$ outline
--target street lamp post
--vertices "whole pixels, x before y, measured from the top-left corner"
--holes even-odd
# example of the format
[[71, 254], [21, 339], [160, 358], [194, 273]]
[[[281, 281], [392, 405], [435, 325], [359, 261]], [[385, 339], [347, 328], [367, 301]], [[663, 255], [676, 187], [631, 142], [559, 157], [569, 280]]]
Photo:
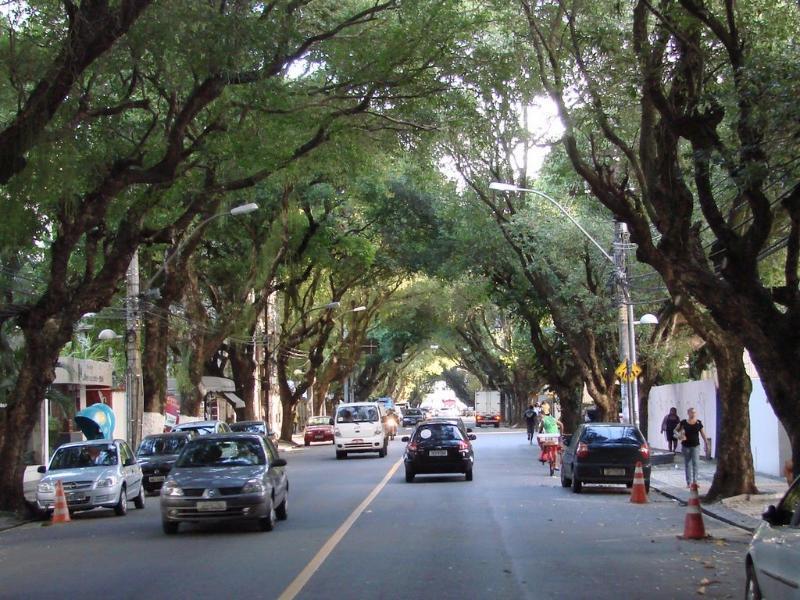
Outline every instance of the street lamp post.
[[[547, 200], [574, 224], [581, 232], [601, 253], [614, 267], [616, 281], [620, 291], [619, 297], [620, 319], [620, 357], [625, 361], [627, 386], [622, 386], [623, 396], [623, 407], [627, 408], [628, 421], [638, 426], [638, 385], [637, 378], [631, 376], [632, 370], [636, 365], [636, 358], [633, 311], [633, 304], [631, 299], [629, 282], [624, 261], [624, 253], [620, 251], [615, 251], [615, 257], [611, 256], [558, 201], [547, 194], [538, 190], [523, 188], [510, 184], [499, 182], [490, 182], [489, 188], [496, 191], [532, 193]], [[645, 315], [640, 323], [651, 324], [658, 320], [652, 315]], [[623, 244], [618, 244], [616, 249], [621, 250]]]
[[247, 214], [255, 211], [260, 207], [255, 203], [249, 203], [232, 208], [228, 211], [214, 214], [198, 224], [191, 234], [184, 238], [178, 245], [174, 252], [167, 256], [161, 266], [145, 285], [145, 290], [149, 292], [155, 282], [160, 275], [165, 272], [170, 262], [174, 260], [182, 251], [189, 242], [191, 240], [200, 233], [208, 223], [218, 218], [229, 216], [237, 216]]

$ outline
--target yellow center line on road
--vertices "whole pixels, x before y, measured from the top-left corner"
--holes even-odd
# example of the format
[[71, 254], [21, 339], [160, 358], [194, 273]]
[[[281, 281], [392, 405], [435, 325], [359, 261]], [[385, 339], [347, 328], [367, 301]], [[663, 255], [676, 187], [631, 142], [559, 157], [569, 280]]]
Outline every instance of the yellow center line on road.
[[277, 600], [291, 600], [295, 598], [351, 528], [357, 519], [381, 491], [391, 479], [403, 462], [402, 457], [391, 467], [383, 479], [348, 517], [327, 541], [301, 572], [282, 593]]

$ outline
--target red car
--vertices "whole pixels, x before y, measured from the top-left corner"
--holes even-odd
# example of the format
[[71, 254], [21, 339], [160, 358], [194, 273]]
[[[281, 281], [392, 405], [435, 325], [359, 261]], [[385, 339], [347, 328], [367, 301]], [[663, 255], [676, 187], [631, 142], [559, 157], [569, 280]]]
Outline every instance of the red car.
[[334, 442], [334, 427], [330, 423], [331, 418], [328, 416], [311, 416], [308, 421], [304, 433], [304, 445], [308, 446], [313, 442]]

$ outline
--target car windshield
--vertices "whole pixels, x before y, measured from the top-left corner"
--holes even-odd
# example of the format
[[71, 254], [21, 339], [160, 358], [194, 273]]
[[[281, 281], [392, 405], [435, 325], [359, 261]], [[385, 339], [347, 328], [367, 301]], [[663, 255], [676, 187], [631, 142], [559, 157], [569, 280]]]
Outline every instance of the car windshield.
[[582, 437], [582, 441], [593, 444], [622, 444], [641, 445], [641, 436], [635, 428], [627, 426], [610, 426], [608, 427], [590, 427], [585, 430]]
[[359, 422], [374, 422], [379, 420], [378, 416], [378, 412], [374, 406], [354, 406], [340, 409], [338, 409], [336, 423]]
[[411, 416], [411, 415], [416, 416], [422, 415], [422, 411], [419, 409], [407, 409], [404, 414]]
[[266, 461], [262, 446], [256, 440], [248, 439], [235, 440], [225, 439], [206, 440], [198, 439], [190, 443], [185, 447], [178, 460], [176, 466], [181, 468], [223, 466], [243, 466], [264, 465]]
[[323, 416], [319, 416], [317, 417], [313, 417], [308, 420], [308, 425], [313, 426], [318, 426], [329, 425], [329, 417]]
[[234, 423], [230, 425], [232, 431], [254, 433], [265, 434], [265, 427], [263, 423]]
[[463, 437], [458, 427], [451, 424], [439, 423], [420, 426], [416, 431], [414, 437], [414, 441], [432, 441], [437, 442], [442, 441], [463, 440]]
[[179, 454], [181, 450], [185, 445], [187, 441], [187, 437], [179, 436], [176, 437], [172, 436], [166, 437], [159, 437], [145, 438], [141, 443], [136, 455], [141, 457], [146, 456], [160, 455]]
[[194, 431], [201, 435], [205, 435], [215, 433], [215, 427], [212, 425], [200, 425], [196, 426], [188, 426], [179, 428], [180, 431]]
[[116, 447], [112, 444], [96, 444], [59, 448], [54, 455], [50, 464], [50, 470], [68, 469], [101, 466], [109, 466], [118, 464], [118, 459]]

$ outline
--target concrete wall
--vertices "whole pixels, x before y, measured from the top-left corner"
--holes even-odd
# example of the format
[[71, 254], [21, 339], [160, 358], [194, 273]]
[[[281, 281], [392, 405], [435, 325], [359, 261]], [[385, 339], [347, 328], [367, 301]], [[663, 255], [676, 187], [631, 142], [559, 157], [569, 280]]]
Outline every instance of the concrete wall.
[[[698, 412], [698, 418], [703, 422], [706, 435], [712, 438], [712, 455], [716, 455], [717, 427], [717, 416], [716, 387], [714, 379], [698, 381], [654, 387], [650, 393], [648, 405], [649, 409], [649, 421], [647, 425], [648, 439], [653, 448], [667, 449], [666, 438], [660, 431], [661, 421], [671, 407], [675, 405], [681, 418], [685, 418], [687, 408], [694, 407]], [[755, 470], [760, 473], [776, 476], [782, 476], [783, 464], [791, 456], [788, 436], [767, 401], [764, 389], [759, 378], [752, 378], [752, 389], [749, 406], [751, 433], [751, 448]]]
[[[128, 440], [127, 404], [126, 393], [124, 390], [114, 390], [112, 393], [112, 409], [114, 413], [115, 419], [114, 437], [118, 439]], [[132, 450], [135, 452], [135, 448]]]
[[760, 379], [753, 379], [749, 408], [751, 427], [751, 448], [753, 456], [754, 468], [758, 472], [782, 477], [784, 461], [789, 459], [791, 453], [788, 436], [767, 401], [766, 395]]
[[162, 433], [164, 430], [165, 417], [163, 413], [147, 412], [143, 412], [142, 435], [143, 438], [149, 435], [158, 434]]
[[708, 379], [678, 384], [673, 384], [651, 388], [648, 403], [649, 417], [647, 427], [648, 441], [652, 447], [660, 449], [667, 449], [667, 443], [665, 435], [660, 432], [661, 423], [671, 407], [676, 407], [681, 420], [687, 418], [687, 408], [695, 408], [697, 412], [697, 418], [703, 422], [705, 434], [711, 439], [711, 455], [715, 456], [717, 437], [717, 393], [715, 381]]

